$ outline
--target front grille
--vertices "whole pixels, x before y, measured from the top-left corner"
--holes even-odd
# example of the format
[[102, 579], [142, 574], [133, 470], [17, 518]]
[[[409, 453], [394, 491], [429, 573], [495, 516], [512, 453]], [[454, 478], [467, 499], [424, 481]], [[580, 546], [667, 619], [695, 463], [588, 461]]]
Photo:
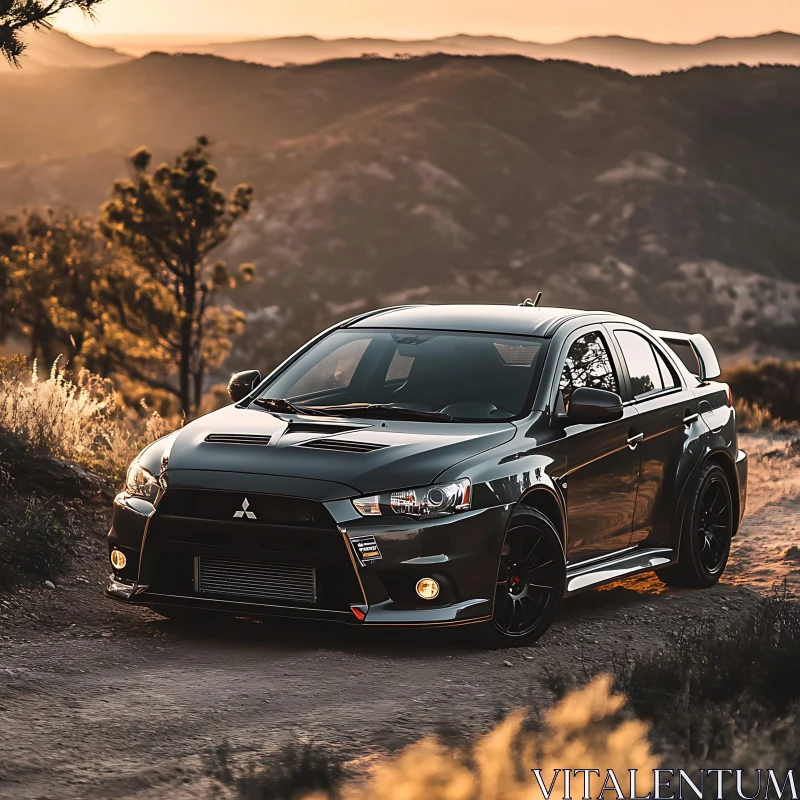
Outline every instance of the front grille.
[[249, 445], [264, 446], [268, 445], [271, 440], [271, 435], [243, 434], [212, 434], [207, 435], [205, 441], [209, 443], [223, 443], [239, 445]]
[[[242, 509], [244, 498], [248, 499], [248, 510], [256, 514], [256, 523], [268, 525], [285, 525], [293, 527], [321, 527], [336, 530], [334, 521], [322, 503], [301, 498], [228, 491], [184, 489], [168, 489], [158, 504], [158, 517], [163, 515], [209, 520], [229, 521], [240, 520], [235, 514]], [[248, 518], [250, 526], [254, 525], [252, 518]]]
[[[350, 549], [333, 518], [321, 502], [310, 499], [236, 491], [169, 488], [161, 498], [150, 521], [141, 564], [141, 580], [152, 594], [200, 597], [284, 605], [308, 606], [312, 602], [317, 609], [348, 611], [352, 604], [364, 602], [363, 593], [354, 568]], [[297, 598], [286, 594], [281, 597], [259, 594], [265, 587], [254, 580], [252, 570], [270, 570], [267, 591], [278, 590], [271, 576], [287, 578], [289, 587], [305, 587]], [[234, 513], [242, 511], [245, 498], [256, 518], [237, 518]], [[205, 577], [200, 587], [198, 558], [203, 562]], [[222, 583], [208, 583], [213, 579], [222, 579]], [[302, 578], [293, 582], [291, 575]]]
[[295, 603], [307, 603], [311, 604], [316, 602], [316, 577], [314, 567], [302, 565], [272, 564], [256, 562], [198, 557], [197, 562], [197, 590], [203, 594], [233, 596], [277, 600]]
[[390, 446], [385, 444], [351, 441], [332, 438], [313, 440], [297, 445], [300, 447], [323, 450], [356, 453], [367, 453]]

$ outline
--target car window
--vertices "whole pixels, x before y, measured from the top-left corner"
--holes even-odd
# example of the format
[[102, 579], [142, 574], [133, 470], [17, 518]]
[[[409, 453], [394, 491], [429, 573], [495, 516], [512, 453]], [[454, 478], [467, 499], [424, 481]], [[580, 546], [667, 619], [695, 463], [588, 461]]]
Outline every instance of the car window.
[[533, 337], [472, 332], [383, 329], [342, 329], [330, 333], [312, 346], [280, 373], [263, 391], [262, 397], [283, 398], [300, 405], [311, 405], [326, 409], [344, 406], [381, 404], [414, 411], [438, 412], [464, 420], [480, 421], [507, 420], [519, 416], [534, 393], [543, 341]]
[[680, 385], [676, 375], [672, 367], [668, 364], [666, 360], [656, 347], [654, 350], [659, 368], [660, 374], [664, 388], [666, 389], [678, 387]]
[[700, 367], [697, 355], [694, 349], [689, 343], [675, 342], [666, 342], [669, 347], [678, 357], [682, 363], [692, 375], [700, 377]]
[[583, 387], [599, 388], [619, 393], [619, 385], [607, 345], [599, 332], [591, 332], [579, 338], [570, 346], [559, 384], [565, 405], [568, 406], [573, 390]]
[[639, 398], [655, 392], [660, 391], [664, 388], [655, 352], [651, 344], [646, 338], [635, 332], [621, 330], [616, 332], [616, 337], [620, 345], [628, 370], [631, 382], [631, 386], [634, 397]]
[[335, 388], [341, 388], [349, 386], [358, 365], [371, 339], [365, 335], [364, 337], [349, 341], [335, 349], [319, 361], [295, 383], [290, 386], [288, 393], [292, 395], [312, 393], [318, 391]]

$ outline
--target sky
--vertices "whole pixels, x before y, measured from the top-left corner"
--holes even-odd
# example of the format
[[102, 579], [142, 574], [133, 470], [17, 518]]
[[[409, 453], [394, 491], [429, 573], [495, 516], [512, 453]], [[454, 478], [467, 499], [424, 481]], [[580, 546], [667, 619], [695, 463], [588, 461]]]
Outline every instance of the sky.
[[327, 38], [350, 36], [369, 36], [399, 38], [426, 38], [457, 33], [509, 35], [521, 39], [550, 42], [586, 35], [616, 34], [653, 40], [693, 42], [719, 35], [738, 36], [781, 30], [800, 32], [800, 0], [586, 0], [379, 0], [190, 0], [106, 0], [97, 9], [98, 22], [86, 21], [78, 11], [65, 11], [56, 20], [56, 26], [86, 40], [147, 34], [213, 40], [311, 34]]

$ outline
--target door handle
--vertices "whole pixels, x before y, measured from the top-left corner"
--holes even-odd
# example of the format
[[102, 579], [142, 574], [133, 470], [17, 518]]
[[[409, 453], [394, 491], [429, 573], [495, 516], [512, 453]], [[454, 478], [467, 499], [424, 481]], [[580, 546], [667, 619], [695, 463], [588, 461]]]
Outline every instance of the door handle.
[[688, 410], [684, 413], [683, 421], [684, 425], [689, 426], [700, 418], [698, 413], [693, 413]]
[[629, 436], [627, 440], [628, 445], [632, 450], [636, 448], [639, 443], [644, 439], [644, 433], [635, 433], [635, 434], [631, 431]]

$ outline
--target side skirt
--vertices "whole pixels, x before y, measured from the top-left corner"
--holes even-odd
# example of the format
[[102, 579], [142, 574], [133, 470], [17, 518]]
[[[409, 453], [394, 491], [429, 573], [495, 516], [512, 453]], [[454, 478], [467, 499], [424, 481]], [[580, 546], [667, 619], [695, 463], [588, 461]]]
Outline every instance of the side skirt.
[[676, 552], [670, 548], [649, 548], [645, 549], [629, 549], [567, 567], [566, 582], [566, 596], [640, 572], [645, 572], [674, 562], [677, 556]]

